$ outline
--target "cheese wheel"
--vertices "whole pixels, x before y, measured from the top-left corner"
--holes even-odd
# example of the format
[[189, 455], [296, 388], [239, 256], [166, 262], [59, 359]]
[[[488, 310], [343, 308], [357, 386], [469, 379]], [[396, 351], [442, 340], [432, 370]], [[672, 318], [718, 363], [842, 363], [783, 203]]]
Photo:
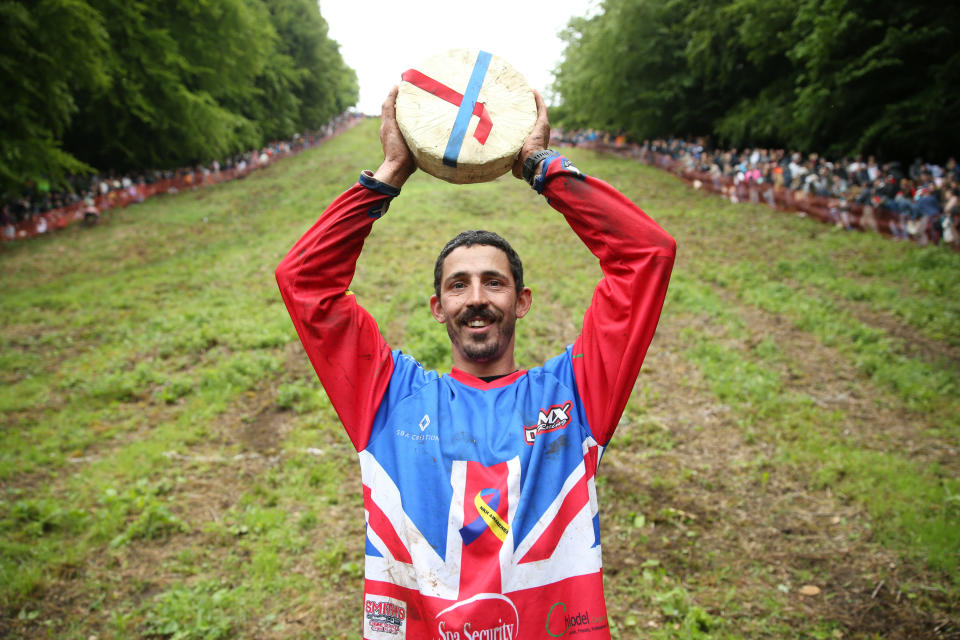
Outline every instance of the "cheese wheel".
[[510, 170], [524, 141], [532, 130], [537, 118], [537, 110], [533, 92], [521, 74], [500, 57], [478, 49], [454, 49], [429, 58], [403, 74], [396, 101], [397, 123], [420, 169], [434, 176], [456, 184], [475, 183], [493, 180]]

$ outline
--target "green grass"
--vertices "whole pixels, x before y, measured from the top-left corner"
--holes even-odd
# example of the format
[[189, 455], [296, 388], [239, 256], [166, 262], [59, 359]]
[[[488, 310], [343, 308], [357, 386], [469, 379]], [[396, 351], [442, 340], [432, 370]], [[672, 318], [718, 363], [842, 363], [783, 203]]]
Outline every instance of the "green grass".
[[[298, 343], [273, 279], [274, 266], [329, 202], [379, 159], [375, 122], [369, 122], [321, 147], [235, 182], [161, 198], [105, 214], [101, 225], [0, 247], [0, 266], [5, 274], [0, 311], [0, 636], [72, 638], [356, 637], [362, 577], [363, 510], [356, 458]], [[791, 594], [802, 581], [843, 584], [832, 567], [806, 567], [800, 559], [748, 558], [728, 545], [739, 535], [722, 524], [737, 509], [777, 508], [779, 495], [803, 495], [845, 514], [840, 535], [902, 565], [900, 614], [935, 620], [956, 616], [960, 498], [956, 459], [923, 452], [956, 450], [960, 439], [960, 384], [957, 364], [960, 256], [934, 248], [920, 249], [867, 234], [847, 233], [759, 206], [736, 206], [691, 190], [670, 176], [625, 160], [570, 149], [578, 166], [624, 190], [677, 238], [681, 250], [662, 321], [665, 346], [657, 339], [599, 478], [604, 510], [608, 605], [615, 638], [872, 637], [882, 623], [857, 631], [826, 598], [815, 616], [804, 615]], [[518, 362], [526, 367], [538, 365], [575, 337], [600, 268], [556, 213], [510, 176], [482, 185], [453, 186], [417, 173], [368, 239], [352, 289], [377, 320], [388, 342], [442, 371], [450, 368], [448, 339], [427, 311], [434, 254], [463, 228], [487, 228], [505, 235], [523, 257], [535, 304], [518, 328]], [[843, 404], [827, 405], [807, 381], [835, 367], [854, 372], [849, 385], [876, 399], [872, 415], [902, 415], [905, 426], [887, 434]], [[722, 471], [690, 456], [690, 444], [707, 435], [739, 444], [746, 457]], [[714, 422], [670, 405], [678, 392], [723, 414]], [[801, 335], [830, 359], [823, 366], [798, 358], [804, 348], [784, 339]], [[911, 348], [903, 335], [916, 335], [940, 350], [937, 358]], [[864, 581], [887, 565], [863, 561]], [[778, 513], [755, 512], [758, 532]]]

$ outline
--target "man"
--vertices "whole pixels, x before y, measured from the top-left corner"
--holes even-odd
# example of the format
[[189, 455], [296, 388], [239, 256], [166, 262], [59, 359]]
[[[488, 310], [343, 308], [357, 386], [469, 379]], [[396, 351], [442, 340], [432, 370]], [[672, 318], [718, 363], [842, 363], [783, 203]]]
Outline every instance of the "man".
[[360, 458], [367, 528], [363, 636], [367, 640], [415, 638], [506, 640], [561, 637], [610, 638], [602, 586], [599, 522], [594, 477], [602, 453], [621, 416], [658, 320], [675, 254], [674, 240], [633, 204], [607, 184], [583, 175], [565, 159], [545, 149], [550, 132], [546, 107], [537, 93], [538, 119], [514, 166], [556, 208], [599, 260], [604, 273], [575, 343], [541, 367], [519, 371], [514, 358], [514, 324], [531, 309], [531, 291], [524, 286], [521, 260], [501, 237], [487, 232], [465, 232], [449, 243], [437, 258], [431, 313], [446, 328], [452, 344], [453, 370], [447, 376], [424, 370], [413, 358], [388, 348], [374, 321], [347, 290], [366, 236], [416, 166], [395, 121], [395, 87], [383, 105], [380, 133], [385, 160], [375, 173], [363, 172], [358, 183], [334, 201], [277, 268], [277, 280], [299, 336]]

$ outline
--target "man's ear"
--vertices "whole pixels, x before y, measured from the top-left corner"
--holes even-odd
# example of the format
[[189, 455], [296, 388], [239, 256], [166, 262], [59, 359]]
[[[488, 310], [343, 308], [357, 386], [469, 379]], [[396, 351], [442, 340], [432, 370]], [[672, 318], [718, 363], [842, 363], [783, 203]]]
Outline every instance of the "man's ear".
[[515, 310], [515, 314], [517, 318], [521, 318], [527, 314], [532, 304], [532, 290], [528, 287], [524, 287], [518, 295]]
[[437, 296], [433, 294], [430, 299], [430, 308], [433, 315], [437, 322], [442, 323], [446, 323], [446, 315]]

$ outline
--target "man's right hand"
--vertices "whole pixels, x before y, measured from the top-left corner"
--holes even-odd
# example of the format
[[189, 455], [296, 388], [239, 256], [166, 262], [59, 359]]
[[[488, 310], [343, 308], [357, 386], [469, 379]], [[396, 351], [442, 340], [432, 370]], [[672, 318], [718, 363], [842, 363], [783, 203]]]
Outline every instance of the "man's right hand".
[[416, 169], [416, 162], [403, 137], [396, 120], [396, 109], [395, 104], [398, 92], [398, 86], [394, 86], [388, 95], [382, 106], [382, 120], [379, 133], [384, 155], [384, 161], [374, 174], [374, 178], [393, 187], [400, 188]]

